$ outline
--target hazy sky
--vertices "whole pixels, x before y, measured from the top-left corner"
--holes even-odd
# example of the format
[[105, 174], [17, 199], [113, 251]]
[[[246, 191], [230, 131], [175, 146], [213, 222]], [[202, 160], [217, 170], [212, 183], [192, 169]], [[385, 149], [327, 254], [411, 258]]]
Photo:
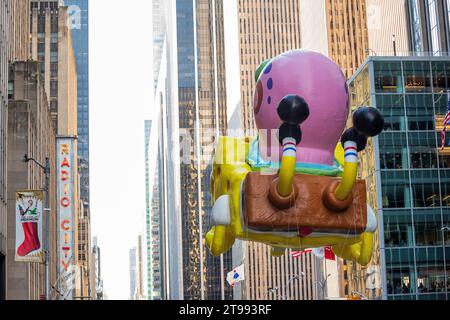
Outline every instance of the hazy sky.
[[90, 165], [92, 235], [97, 237], [101, 248], [102, 270], [105, 292], [110, 299], [129, 299], [129, 281], [128, 250], [136, 244], [139, 231], [144, 230], [145, 193], [144, 164], [144, 120], [152, 117], [152, 88], [153, 82], [152, 61], [151, 14], [151, 0], [96, 0], [89, 1], [90, 19]]

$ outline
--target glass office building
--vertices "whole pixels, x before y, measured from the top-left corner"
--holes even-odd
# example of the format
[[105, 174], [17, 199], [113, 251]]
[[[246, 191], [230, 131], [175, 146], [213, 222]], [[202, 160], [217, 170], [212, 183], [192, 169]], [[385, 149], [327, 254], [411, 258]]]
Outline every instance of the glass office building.
[[166, 1], [158, 0], [153, 3], [155, 21], [163, 21], [162, 25], [154, 26], [154, 70], [158, 72], [158, 78], [156, 82], [155, 104], [161, 107], [159, 131], [160, 135], [160, 173], [164, 178], [158, 187], [164, 191], [160, 200], [161, 206], [163, 231], [160, 236], [165, 240], [161, 258], [165, 267], [162, 274], [163, 298], [191, 300], [209, 300], [232, 299], [233, 289], [226, 284], [226, 273], [232, 269], [232, 257], [230, 252], [220, 257], [213, 257], [207, 249], [204, 236], [209, 226], [208, 214], [211, 209], [210, 180], [211, 164], [216, 133], [224, 133], [227, 127], [225, 77], [225, 52], [223, 16], [223, 1], [197, 0], [176, 0]]
[[68, 12], [70, 19], [72, 34], [73, 47], [77, 66], [78, 88], [78, 153], [81, 187], [81, 198], [85, 203], [85, 207], [88, 207], [89, 201], [89, 23], [89, 7], [88, 0], [65, 0], [64, 3], [68, 8]]
[[[450, 146], [441, 151], [441, 129], [450, 94], [450, 57], [415, 58], [411, 57], [372, 57], [364, 63], [350, 81], [351, 104], [353, 109], [363, 105], [370, 105], [379, 109], [385, 117], [385, 130], [373, 143], [373, 152], [360, 162], [362, 167], [372, 167], [376, 183], [378, 215], [380, 235], [380, 252], [383, 283], [383, 297], [392, 300], [423, 300], [450, 299]], [[446, 143], [450, 142], [450, 134], [447, 134]]]
[[431, 55], [444, 55], [450, 51], [450, 0], [407, 0], [406, 4], [408, 8], [409, 28], [411, 50], [416, 54], [423, 55], [424, 52]]

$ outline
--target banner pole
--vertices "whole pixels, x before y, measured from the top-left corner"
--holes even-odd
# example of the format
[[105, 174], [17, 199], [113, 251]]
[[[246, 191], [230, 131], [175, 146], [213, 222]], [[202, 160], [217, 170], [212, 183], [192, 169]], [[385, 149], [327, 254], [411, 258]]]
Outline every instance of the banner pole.
[[50, 216], [49, 190], [50, 161], [47, 156], [44, 170], [45, 176], [45, 199], [46, 197], [45, 204], [46, 218], [45, 253], [45, 267], [46, 289], [46, 300], [50, 300], [50, 281], [49, 262], [50, 258], [49, 249], [49, 238]]

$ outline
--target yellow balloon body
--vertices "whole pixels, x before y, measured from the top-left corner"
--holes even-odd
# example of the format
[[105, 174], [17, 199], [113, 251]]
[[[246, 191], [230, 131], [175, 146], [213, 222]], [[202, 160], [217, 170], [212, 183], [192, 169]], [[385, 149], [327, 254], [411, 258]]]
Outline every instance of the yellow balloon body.
[[[249, 150], [250, 139], [246, 138], [220, 137], [216, 150], [215, 158], [211, 178], [211, 189], [213, 204], [219, 197], [227, 196], [229, 200], [231, 222], [227, 225], [213, 226], [206, 235], [206, 242], [212, 254], [218, 256], [225, 253], [231, 249], [236, 239], [259, 242], [273, 247], [272, 253], [275, 257], [283, 254], [283, 249], [289, 249], [302, 250], [310, 248], [317, 248], [331, 245], [335, 254], [343, 259], [354, 261], [364, 266], [370, 262], [373, 248], [373, 234], [367, 233], [348, 238], [337, 236], [310, 237], [288, 236], [279, 233], [263, 232], [256, 232], [243, 227], [243, 213], [241, 208], [242, 198], [242, 185], [245, 178], [252, 170], [246, 161]], [[340, 164], [344, 163], [342, 147], [336, 147], [336, 158]]]

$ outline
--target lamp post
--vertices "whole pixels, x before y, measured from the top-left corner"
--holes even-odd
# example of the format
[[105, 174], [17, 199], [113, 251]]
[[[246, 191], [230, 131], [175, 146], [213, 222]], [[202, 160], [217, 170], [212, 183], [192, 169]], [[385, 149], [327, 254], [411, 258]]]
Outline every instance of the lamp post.
[[317, 280], [315, 282], [317, 286], [318, 284], [321, 290], [321, 300], [325, 300], [325, 293], [326, 285], [328, 280], [331, 276], [331, 274], [328, 274], [325, 279], [321, 281]]
[[50, 281], [49, 262], [50, 258], [49, 251], [49, 226], [50, 214], [49, 195], [50, 165], [50, 161], [48, 157], [45, 160], [45, 165], [43, 165], [39, 162], [33, 158], [28, 157], [26, 153], [23, 160], [26, 164], [31, 161], [38, 165], [43, 171], [45, 176], [45, 183], [44, 187], [45, 197], [45, 207], [44, 211], [46, 212], [46, 226], [44, 243], [45, 257], [45, 277], [46, 289], [45, 294], [46, 300], [50, 300]]
[[394, 56], [397, 56], [397, 52], [396, 39], [396, 35], [394, 35], [396, 34], [392, 35], [393, 48], [394, 52]]
[[[266, 294], [266, 296], [267, 298], [269, 294], [278, 294], [274, 297], [278, 297], [282, 299], [280, 300], [288, 300], [287, 297], [279, 293], [280, 289], [281, 288], [275, 287], [273, 288], [269, 288]], [[304, 272], [300, 272], [300, 274], [295, 275], [288, 280], [287, 285], [291, 284], [292, 282], [296, 280], [300, 280], [301, 278], [306, 276]], [[290, 300], [290, 297], [289, 298]]]

